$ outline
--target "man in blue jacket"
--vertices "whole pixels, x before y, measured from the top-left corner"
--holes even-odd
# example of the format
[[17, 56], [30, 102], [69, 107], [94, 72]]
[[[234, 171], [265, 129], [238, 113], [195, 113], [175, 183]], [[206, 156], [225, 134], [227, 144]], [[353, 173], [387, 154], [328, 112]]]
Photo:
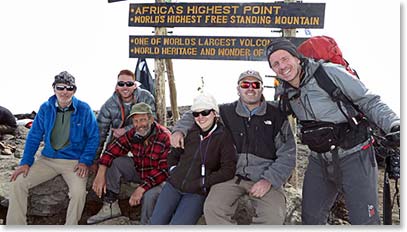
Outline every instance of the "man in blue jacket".
[[[7, 220], [7, 225], [20, 225], [27, 224], [26, 219], [28, 190], [33, 187], [53, 178], [61, 174], [69, 187], [69, 192], [70, 202], [67, 210], [66, 221], [67, 225], [77, 225], [80, 218], [85, 204], [86, 196], [86, 185], [88, 173], [88, 168], [93, 162], [95, 154], [99, 144], [99, 131], [95, 116], [88, 104], [74, 97], [77, 88], [75, 84], [75, 78], [65, 71], [55, 76], [55, 80], [52, 85], [55, 94], [42, 104], [34, 120], [31, 128], [26, 140], [24, 152], [20, 165], [14, 172], [11, 177], [12, 182], [11, 187]], [[42, 141], [44, 142], [44, 147], [39, 157], [35, 161], [35, 155]]]

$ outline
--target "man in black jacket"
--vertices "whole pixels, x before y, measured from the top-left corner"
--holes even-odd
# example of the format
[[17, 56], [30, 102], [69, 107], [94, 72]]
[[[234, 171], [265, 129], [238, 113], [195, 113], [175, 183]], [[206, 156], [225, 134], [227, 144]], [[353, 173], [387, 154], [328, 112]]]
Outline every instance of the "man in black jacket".
[[[253, 219], [254, 224], [283, 224], [286, 214], [286, 207], [285, 198], [282, 188], [290, 176], [295, 166], [296, 144], [289, 124], [285, 115], [280, 112], [278, 108], [265, 101], [263, 94], [263, 81], [258, 71], [248, 70], [240, 74], [237, 83], [237, 89], [240, 99], [230, 104], [219, 105], [220, 115], [226, 127], [231, 131], [238, 155], [236, 175], [233, 179], [213, 186], [205, 202], [204, 209], [206, 224], [230, 224], [234, 223], [232, 219], [237, 206], [237, 199], [247, 194], [256, 211], [256, 215]], [[172, 147], [183, 147], [183, 138], [193, 123], [192, 113], [186, 113], [179, 122], [175, 125], [171, 139]]]

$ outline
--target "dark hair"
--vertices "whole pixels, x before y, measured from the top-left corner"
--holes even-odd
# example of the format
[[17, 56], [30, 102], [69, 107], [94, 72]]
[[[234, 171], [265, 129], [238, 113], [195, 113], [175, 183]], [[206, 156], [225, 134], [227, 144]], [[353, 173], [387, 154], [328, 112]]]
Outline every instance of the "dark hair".
[[117, 77], [119, 78], [120, 75], [127, 75], [132, 76], [132, 79], [135, 80], [135, 76], [133, 72], [129, 70], [125, 69], [123, 70], [121, 70], [118, 75]]

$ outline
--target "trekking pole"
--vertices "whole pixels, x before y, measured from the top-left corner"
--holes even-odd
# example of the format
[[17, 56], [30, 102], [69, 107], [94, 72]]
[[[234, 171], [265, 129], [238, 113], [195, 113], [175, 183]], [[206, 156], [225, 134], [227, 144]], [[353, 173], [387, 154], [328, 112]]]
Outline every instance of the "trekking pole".
[[392, 206], [391, 199], [390, 186], [388, 174], [385, 170], [384, 174], [384, 178], [383, 195], [383, 224], [386, 225], [392, 225]]
[[[375, 150], [377, 154], [385, 159], [385, 164], [383, 192], [383, 225], [392, 225], [392, 210], [395, 202], [397, 202], [400, 211], [399, 197], [398, 180], [400, 177], [400, 151], [398, 147], [393, 147], [388, 144], [385, 137], [374, 133], [374, 137], [376, 141]], [[390, 181], [391, 179], [395, 180], [395, 193], [392, 200], [390, 188]]]

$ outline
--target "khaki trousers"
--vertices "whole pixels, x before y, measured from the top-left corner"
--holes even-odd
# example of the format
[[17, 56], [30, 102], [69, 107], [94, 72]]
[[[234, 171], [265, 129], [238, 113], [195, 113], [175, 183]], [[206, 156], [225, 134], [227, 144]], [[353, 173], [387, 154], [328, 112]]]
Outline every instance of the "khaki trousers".
[[21, 173], [11, 185], [9, 204], [7, 216], [7, 225], [26, 225], [27, 223], [26, 218], [28, 193], [29, 189], [55, 177], [60, 174], [63, 178], [69, 187], [69, 192], [68, 194], [70, 199], [67, 212], [65, 225], [77, 225], [79, 220], [80, 220], [86, 199], [86, 186], [87, 178], [80, 178], [74, 171], [75, 164], [78, 164], [78, 160], [53, 159], [41, 156], [41, 157], [37, 159], [31, 167], [27, 176], [25, 177]]
[[205, 220], [208, 225], [213, 225], [236, 224], [232, 219], [238, 205], [238, 199], [244, 195], [247, 195], [256, 212], [252, 220], [253, 224], [281, 225], [285, 222], [286, 208], [286, 201], [285, 196], [282, 190], [276, 190], [272, 188], [261, 198], [253, 197], [247, 194], [255, 182], [251, 181], [241, 180], [239, 184], [236, 184], [237, 176], [234, 179], [224, 182], [212, 186], [204, 204], [204, 212]]

